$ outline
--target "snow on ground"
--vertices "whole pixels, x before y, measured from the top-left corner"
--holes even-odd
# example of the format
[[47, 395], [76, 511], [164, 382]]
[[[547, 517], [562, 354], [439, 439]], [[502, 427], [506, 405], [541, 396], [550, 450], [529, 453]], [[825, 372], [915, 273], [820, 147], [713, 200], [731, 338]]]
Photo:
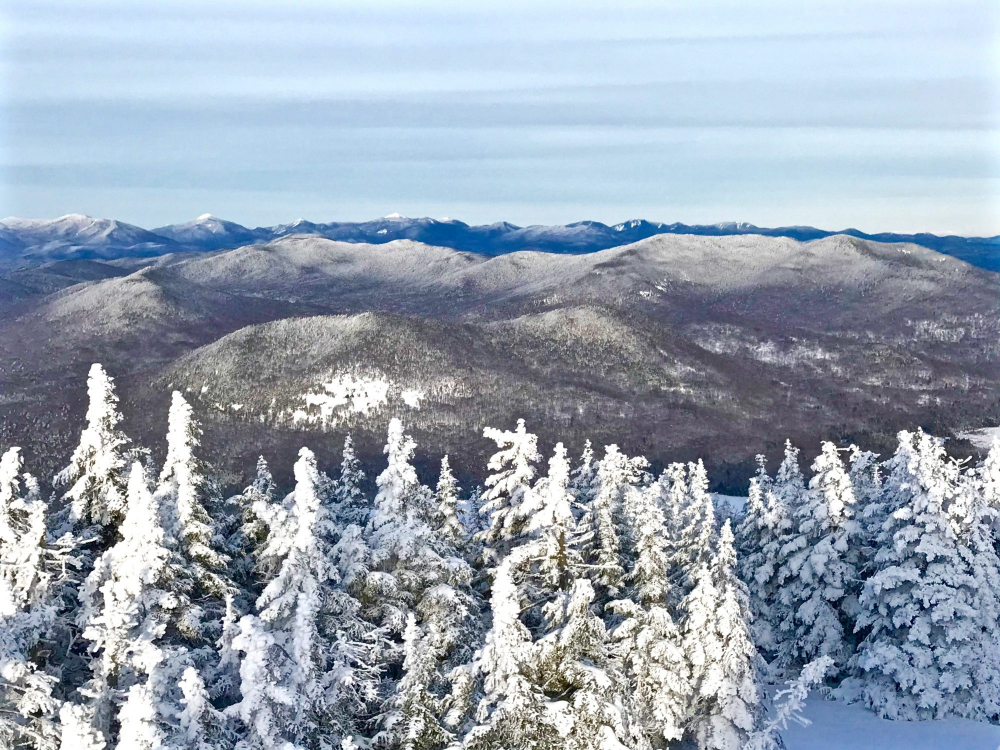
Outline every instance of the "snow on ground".
[[727, 517], [734, 517], [743, 513], [747, 501], [747, 497], [726, 495], [715, 493], [711, 493], [718, 511], [726, 513]]
[[419, 410], [420, 408], [420, 402], [425, 398], [425, 394], [421, 391], [414, 389], [408, 389], [401, 392], [401, 398], [404, 403], [411, 408]]
[[825, 700], [814, 691], [807, 701], [802, 715], [813, 722], [807, 727], [792, 725], [781, 733], [788, 750], [1000, 750], [1000, 727], [984, 723], [960, 719], [920, 722], [886, 721], [861, 705]]
[[995, 439], [1000, 440], [1000, 427], [995, 427], [991, 428], [985, 428], [957, 434], [959, 438], [966, 439], [981, 449], [989, 449]]

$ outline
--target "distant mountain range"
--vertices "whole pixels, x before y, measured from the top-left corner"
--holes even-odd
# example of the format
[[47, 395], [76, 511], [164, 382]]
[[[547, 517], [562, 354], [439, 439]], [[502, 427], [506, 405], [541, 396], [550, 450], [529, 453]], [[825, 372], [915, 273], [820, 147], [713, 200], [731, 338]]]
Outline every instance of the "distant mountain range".
[[272, 241], [290, 235], [312, 235], [350, 243], [380, 244], [403, 239], [490, 256], [528, 250], [567, 254], [583, 254], [625, 245], [663, 234], [712, 236], [758, 235], [808, 241], [841, 234], [886, 243], [911, 243], [962, 259], [970, 264], [1000, 272], [1000, 237], [971, 237], [889, 233], [869, 234], [853, 229], [829, 231], [807, 226], [765, 228], [742, 222], [696, 225], [633, 220], [610, 226], [593, 220], [554, 226], [537, 225], [522, 227], [506, 222], [474, 226], [453, 219], [409, 218], [394, 214], [373, 221], [315, 223], [301, 219], [291, 224], [250, 228], [206, 214], [188, 222], [148, 230], [119, 221], [71, 214], [52, 220], [8, 218], [0, 222], [0, 266], [13, 267], [63, 260], [99, 260], [152, 257], [179, 252], [223, 250]]

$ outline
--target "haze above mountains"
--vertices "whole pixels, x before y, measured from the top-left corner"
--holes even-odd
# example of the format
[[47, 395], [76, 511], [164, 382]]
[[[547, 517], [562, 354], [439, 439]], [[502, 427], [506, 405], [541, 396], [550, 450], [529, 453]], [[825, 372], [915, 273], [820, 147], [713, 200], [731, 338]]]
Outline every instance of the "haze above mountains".
[[[483, 466], [488, 446], [473, 438], [485, 425], [508, 426], [526, 416], [547, 450], [559, 438], [576, 454], [587, 438], [659, 461], [705, 458], [717, 488], [738, 492], [751, 472], [755, 453], [777, 454], [786, 436], [801, 444], [808, 455], [823, 437], [889, 451], [897, 429], [921, 424], [942, 436], [1000, 424], [1000, 275], [916, 244], [886, 244], [841, 234], [807, 241], [751, 233], [751, 227], [732, 226], [735, 236], [701, 236], [666, 232], [588, 253], [594, 237], [627, 237], [655, 226], [582, 224], [559, 228], [470, 227], [458, 222], [389, 218], [364, 224], [322, 225], [324, 232], [353, 233], [354, 242], [301, 233], [303, 223], [266, 231], [287, 234], [274, 240], [208, 217], [153, 233], [123, 224], [66, 217], [54, 223], [8, 221], [4, 235], [23, 251], [0, 272], [0, 445], [22, 445], [41, 472], [48, 457], [64, 455], [78, 438], [88, 365], [100, 360], [118, 380], [129, 433], [139, 444], [161, 445], [169, 392], [178, 388], [189, 397], [205, 427], [205, 451], [237, 486], [262, 453], [277, 466], [290, 466], [300, 445], [312, 446], [329, 465], [338, 460], [337, 443], [351, 430], [367, 458], [378, 461], [388, 418], [400, 415], [421, 443], [418, 459], [431, 465], [447, 450], [464, 466]], [[479, 242], [480, 252], [465, 252], [444, 245], [449, 236]], [[391, 232], [438, 238], [435, 244], [391, 237]], [[510, 251], [522, 243], [559, 252]], [[239, 248], [197, 250], [214, 242]]]
[[206, 214], [191, 221], [148, 230], [119, 221], [71, 214], [52, 220], [8, 218], [0, 222], [0, 266], [20, 266], [58, 260], [114, 259], [125, 257], [152, 257], [169, 253], [230, 249], [250, 244], [272, 241], [293, 234], [315, 235], [338, 241], [377, 244], [406, 239], [468, 252], [495, 255], [524, 250], [534, 250], [558, 253], [586, 253], [621, 246], [664, 233], [709, 236], [756, 235], [788, 238], [805, 241], [841, 234], [881, 242], [909, 242], [954, 256], [985, 269], [1000, 270], [1000, 236], [980, 238], [892, 233], [867, 234], [851, 228], [835, 232], [804, 226], [764, 228], [743, 222], [730, 222], [708, 225], [693, 225], [632, 220], [610, 226], [589, 220], [562, 226], [535, 225], [523, 228], [507, 222], [484, 225], [469, 225], [453, 219], [408, 218], [394, 214], [374, 221], [316, 223], [304, 220], [268, 227], [250, 228]]

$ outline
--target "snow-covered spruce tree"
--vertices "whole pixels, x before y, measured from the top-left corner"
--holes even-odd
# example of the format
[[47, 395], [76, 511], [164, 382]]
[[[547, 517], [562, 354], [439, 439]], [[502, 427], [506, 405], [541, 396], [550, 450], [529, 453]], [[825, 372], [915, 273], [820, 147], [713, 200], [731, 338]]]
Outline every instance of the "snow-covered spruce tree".
[[628, 577], [634, 597], [611, 602], [608, 607], [622, 619], [613, 632], [613, 648], [630, 681], [631, 694], [626, 702], [636, 722], [655, 744], [681, 739], [686, 716], [689, 689], [687, 665], [681, 645], [679, 632], [668, 609], [670, 598], [670, 556], [663, 509], [665, 488], [663, 482], [658, 481], [643, 489], [629, 488], [637, 495], [629, 505], [631, 533], [635, 546], [635, 562]]
[[632, 716], [620, 709], [627, 701], [627, 684], [609, 653], [608, 638], [603, 621], [591, 612], [595, 597], [594, 587], [588, 579], [576, 579], [570, 591], [563, 591], [544, 607], [547, 635], [536, 644], [536, 679], [547, 695], [556, 697], [548, 704], [564, 746], [569, 750], [596, 750], [625, 747], [640, 729], [632, 726]]
[[388, 717], [384, 722], [389, 734], [393, 735], [394, 745], [402, 750], [436, 750], [447, 746], [454, 736], [444, 728], [438, 718], [442, 711], [441, 700], [433, 690], [438, 678], [438, 657], [433, 646], [418, 625], [415, 614], [411, 612], [408, 616], [407, 624], [403, 637], [404, 647], [403, 674], [397, 686]]
[[229, 529], [225, 546], [226, 552], [232, 560], [231, 577], [237, 585], [252, 592], [252, 599], [257, 595], [255, 569], [259, 556], [265, 545], [267, 534], [267, 526], [252, 508], [260, 502], [267, 506], [274, 502], [276, 494], [276, 487], [266, 460], [261, 456], [257, 462], [255, 479], [240, 494], [230, 498], [227, 503], [234, 509], [233, 522]]
[[[159, 750], [164, 747], [173, 750], [215, 750], [222, 747], [225, 735], [221, 726], [221, 716], [207, 705], [190, 706], [192, 682], [185, 680], [185, 675], [194, 675], [195, 683], [203, 687], [195, 669], [191, 665], [190, 655], [185, 648], [169, 646], [163, 649], [153, 646], [145, 653], [143, 668], [147, 675], [145, 682], [133, 682], [124, 692], [125, 698], [118, 715], [117, 749]], [[194, 716], [190, 707], [200, 711], [199, 716]]]
[[221, 633], [215, 644], [216, 656], [215, 662], [209, 666], [206, 672], [208, 680], [207, 689], [212, 699], [222, 706], [227, 707], [238, 701], [240, 684], [240, 654], [233, 644], [239, 632], [239, 615], [235, 606], [235, 597], [229, 593], [225, 600], [225, 610], [222, 618]]
[[89, 404], [86, 416], [87, 424], [68, 465], [54, 477], [53, 484], [57, 487], [68, 486], [62, 498], [68, 503], [70, 521], [75, 528], [80, 529], [89, 526], [99, 526], [105, 545], [113, 539], [114, 528], [123, 518], [129, 459], [128, 446], [130, 441], [117, 427], [122, 420], [113, 381], [100, 364], [94, 363], [90, 369], [87, 383]]
[[596, 476], [596, 470], [592, 445], [590, 440], [586, 440], [579, 462], [571, 472], [570, 489], [577, 501], [583, 505], [589, 504], [593, 498], [593, 493]]
[[877, 537], [888, 514], [888, 507], [882, 487], [883, 483], [882, 465], [879, 461], [879, 455], [869, 451], [864, 451], [852, 444], [851, 449], [849, 474], [857, 505], [858, 512], [856, 517], [861, 527], [861, 539], [859, 543], [860, 571], [862, 578], [867, 578], [875, 569], [874, 559], [877, 552]]
[[898, 449], [886, 466], [888, 474], [884, 487], [890, 510], [877, 538], [874, 574], [866, 581], [860, 599], [859, 627], [868, 631], [852, 663], [861, 679], [861, 698], [883, 717], [902, 719], [942, 718], [949, 715], [982, 717], [983, 711], [981, 686], [977, 684], [977, 661], [983, 657], [982, 599], [973, 564], [973, 553], [955, 531], [948, 510], [955, 497], [959, 478], [958, 464], [946, 458], [942, 441], [923, 433], [900, 432]]
[[410, 572], [410, 563], [424, 555], [431, 532], [428, 522], [433, 513], [432, 492], [420, 483], [411, 461], [415, 448], [413, 439], [404, 433], [402, 422], [395, 418], [390, 421], [385, 449], [387, 468], [375, 479], [378, 489], [366, 529], [367, 543], [371, 551], [371, 569], [365, 584], [365, 602], [370, 618], [398, 635], [402, 634], [408, 617], [425, 582]]
[[634, 589], [638, 601], [646, 605], [667, 603], [670, 586], [670, 557], [662, 497], [664, 490], [662, 482], [655, 482], [644, 488], [629, 487], [632, 500], [628, 503], [630, 532], [633, 542], [635, 563], [627, 578]]
[[968, 558], [972, 574], [978, 588], [978, 618], [981, 624], [979, 652], [973, 678], [979, 704], [975, 714], [996, 720], [1000, 715], [1000, 634], [996, 626], [1000, 618], [1000, 559], [996, 547], [997, 507], [990, 502], [993, 461], [1000, 457], [995, 440], [993, 449], [978, 470], [962, 471], [956, 495], [949, 508], [949, 518], [962, 550]]
[[340, 475], [336, 485], [335, 496], [338, 526], [345, 527], [352, 524], [362, 527], [367, 523], [369, 511], [368, 502], [362, 489], [365, 479], [365, 474], [355, 452], [352, 437], [348, 434], [344, 441]]
[[491, 607], [492, 621], [480, 659], [479, 668], [484, 676], [483, 687], [484, 695], [476, 711], [475, 724], [463, 738], [463, 747], [469, 750], [495, 750], [499, 748], [530, 748], [534, 750], [553, 750], [564, 747], [563, 740], [551, 720], [545, 695], [538, 686], [533, 671], [535, 657], [531, 634], [520, 619], [521, 604], [515, 569], [524, 564], [524, 547], [505, 558], [498, 567], [492, 585]]
[[459, 495], [461, 490], [451, 470], [448, 455], [442, 458], [438, 483], [436, 489], [434, 500], [436, 506], [434, 516], [435, 526], [440, 537], [457, 548], [461, 548], [466, 543], [466, 531], [459, 517]]
[[481, 498], [481, 512], [489, 518], [488, 526], [480, 535], [487, 563], [496, 563], [524, 538], [526, 524], [538, 509], [538, 501], [531, 490], [531, 482], [535, 475], [534, 463], [539, 460], [536, 435], [526, 432], [524, 420], [520, 418], [514, 431], [504, 431], [489, 427], [484, 429], [484, 437], [495, 441], [499, 449], [490, 459], [487, 467], [493, 472], [486, 480], [486, 489]]
[[549, 463], [548, 475], [537, 482], [535, 490], [541, 506], [529, 521], [527, 530], [536, 540], [537, 554], [534, 566], [542, 586], [551, 591], [568, 590], [582, 561], [578, 552], [572, 545], [575, 523], [572, 506], [573, 499], [569, 489], [570, 477], [566, 451], [562, 443], [557, 443]]
[[678, 595], [682, 596], [693, 589], [700, 569], [715, 556], [714, 541], [716, 530], [716, 520], [714, 504], [708, 489], [709, 483], [703, 462], [699, 459], [697, 463], [688, 463], [686, 474], [682, 479], [681, 471], [673, 467], [669, 468], [672, 486], [667, 495], [668, 525], [673, 542], [671, 561], [673, 570], [672, 581]]
[[741, 577], [748, 587], [750, 606], [753, 615], [752, 630], [755, 643], [767, 661], [774, 661], [779, 647], [779, 626], [784, 618], [778, 611], [779, 573], [785, 571], [784, 560], [780, 553], [792, 531], [792, 522], [787, 509], [772, 491], [772, 482], [766, 471], [764, 455], [757, 455], [758, 471], [750, 481], [748, 498], [744, 516], [736, 530], [737, 548], [740, 552], [737, 567]]
[[45, 750], [56, 747], [58, 742], [57, 714], [59, 705], [53, 697], [54, 677], [46, 673], [32, 658], [35, 650], [52, 629], [57, 610], [50, 593], [51, 574], [48, 569], [49, 555], [44, 547], [46, 506], [40, 498], [37, 482], [29, 474], [21, 474], [22, 463], [19, 448], [11, 448], [0, 457], [0, 745], [7, 747], [32, 747]]
[[604, 456], [598, 464], [591, 512], [585, 520], [593, 525], [584, 535], [590, 538], [587, 550], [589, 563], [594, 569], [593, 579], [597, 586], [603, 602], [618, 596], [624, 585], [625, 572], [621, 531], [624, 525], [624, 501], [629, 489], [639, 482], [646, 465], [645, 459], [633, 459], [620, 452], [617, 445], [606, 446]]
[[746, 587], [735, 574], [736, 557], [730, 525], [727, 519], [720, 533], [714, 559], [701, 564], [696, 574], [695, 587], [683, 602], [684, 617], [681, 624], [684, 651], [690, 666], [692, 685], [692, 717], [687, 730], [700, 750], [740, 750], [756, 727], [761, 713], [761, 693], [757, 681], [756, 663], [759, 658], [751, 638], [749, 626], [750, 615]]
[[631, 692], [625, 699], [626, 709], [632, 713], [631, 722], [639, 727], [653, 747], [681, 739], [688, 714], [691, 687], [688, 663], [682, 645], [681, 635], [667, 607], [661, 603], [652, 603], [644, 607], [632, 599], [621, 599], [609, 603], [608, 608], [620, 617], [621, 621], [612, 634], [612, 650], [625, 672]]
[[199, 446], [201, 431], [193, 416], [191, 407], [178, 391], [174, 391], [168, 416], [167, 455], [160, 475], [156, 495], [170, 526], [167, 530], [179, 548], [190, 575], [200, 589], [199, 593], [222, 597], [229, 588], [221, 573], [229, 559], [217, 550], [212, 520], [205, 506], [206, 496], [206, 480], [202, 463], [195, 455], [195, 449]]
[[[381, 640], [375, 663], [390, 673], [398, 669], [405, 656], [401, 637], [410, 613], [415, 614], [422, 633], [421, 650], [434, 664], [431, 689], [438, 693], [444, 693], [445, 674], [469, 658], [478, 639], [479, 609], [471, 590], [472, 570], [449, 539], [437, 532], [434, 525], [435, 507], [433, 493], [420, 483], [411, 462], [415, 445], [398, 419], [390, 420], [386, 449], [388, 465], [376, 481], [378, 490], [367, 529], [367, 538], [371, 553], [371, 567], [364, 586], [365, 611], [380, 628]], [[405, 740], [392, 708], [377, 718], [381, 729], [374, 739], [378, 743], [396, 746]], [[388, 681], [383, 687], [397, 693], [402, 686]]]
[[278, 561], [276, 577], [270, 581], [257, 601], [258, 614], [243, 617], [232, 646], [245, 654], [240, 669], [242, 701], [229, 711], [245, 722], [245, 747], [257, 749], [310, 748], [336, 744], [354, 733], [353, 719], [366, 702], [374, 675], [365, 662], [366, 648], [346, 635], [356, 629], [356, 613], [345, 607], [346, 595], [336, 592], [339, 576], [333, 551], [337, 533], [330, 507], [317, 493], [322, 481], [312, 452], [303, 447], [294, 468], [296, 486], [280, 505], [254, 507], [270, 528], [264, 557]]
[[783, 633], [780, 663], [797, 669], [820, 656], [830, 656], [841, 670], [854, 650], [853, 635], [861, 584], [859, 572], [860, 562], [859, 551], [861, 528], [855, 519], [856, 503], [852, 484], [834, 443], [824, 442], [812, 467], [813, 475], [802, 503], [797, 509], [797, 538], [787, 545], [795, 550], [787, 560], [789, 575], [780, 592], [781, 602], [790, 611], [789, 630]]
[[121, 540], [100, 556], [85, 582], [81, 596], [82, 608], [79, 617], [83, 637], [90, 642], [92, 677], [83, 692], [90, 701], [89, 712], [96, 730], [109, 739], [113, 709], [122, 691], [139, 682], [162, 657], [160, 641], [172, 619], [176, 621], [184, 596], [175, 592], [171, 551], [165, 546], [166, 535], [162, 526], [158, 503], [149, 490], [143, 468], [136, 462], [132, 466], [127, 489], [126, 514], [120, 528]]

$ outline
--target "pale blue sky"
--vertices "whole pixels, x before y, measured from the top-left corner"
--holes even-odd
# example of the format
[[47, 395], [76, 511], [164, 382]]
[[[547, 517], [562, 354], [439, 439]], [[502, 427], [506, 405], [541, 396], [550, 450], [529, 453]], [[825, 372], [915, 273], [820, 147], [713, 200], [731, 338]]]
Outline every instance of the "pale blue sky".
[[563, 223], [587, 218], [613, 222], [635, 217], [693, 223], [739, 220], [764, 225], [810, 224], [826, 228], [1000, 235], [1000, 2], [704, 2], [393, 2], [334, 0], [328, 2], [5, 0], [0, 15], [0, 214], [42, 217], [74, 212], [119, 218], [148, 227], [187, 220], [205, 211], [252, 226], [295, 220], [365, 219], [390, 213], [457, 217], [470, 222]]

